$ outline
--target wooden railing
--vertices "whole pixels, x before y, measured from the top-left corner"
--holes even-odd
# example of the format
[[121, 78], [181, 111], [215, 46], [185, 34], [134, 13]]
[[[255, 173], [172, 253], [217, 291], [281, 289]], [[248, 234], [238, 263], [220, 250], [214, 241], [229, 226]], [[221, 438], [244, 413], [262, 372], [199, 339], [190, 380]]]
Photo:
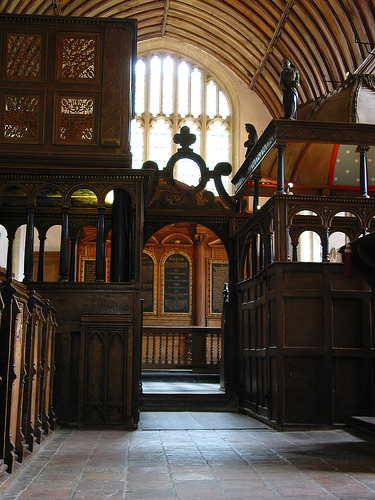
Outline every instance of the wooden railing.
[[156, 368], [160, 369], [179, 368], [199, 369], [219, 372], [219, 367], [221, 352], [221, 347], [220, 328], [210, 327], [179, 327], [157, 326], [143, 326], [142, 349], [142, 368], [147, 369]]

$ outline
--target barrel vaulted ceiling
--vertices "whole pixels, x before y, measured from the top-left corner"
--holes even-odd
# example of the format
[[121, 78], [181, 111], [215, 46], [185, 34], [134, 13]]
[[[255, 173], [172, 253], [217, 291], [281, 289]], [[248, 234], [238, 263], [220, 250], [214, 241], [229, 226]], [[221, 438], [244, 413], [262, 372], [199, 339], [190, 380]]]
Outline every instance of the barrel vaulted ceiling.
[[375, 46], [375, 0], [143, 0], [0, 0], [0, 13], [117, 18], [132, 18], [138, 20], [138, 40], [141, 41], [165, 37], [192, 45], [226, 65], [259, 96], [274, 118], [280, 118], [282, 109], [279, 77], [282, 59], [289, 56], [300, 71], [301, 83], [299, 93], [300, 103], [304, 103], [336, 88], [346, 77], [347, 73], [370, 72], [375, 65], [375, 55], [370, 54]]

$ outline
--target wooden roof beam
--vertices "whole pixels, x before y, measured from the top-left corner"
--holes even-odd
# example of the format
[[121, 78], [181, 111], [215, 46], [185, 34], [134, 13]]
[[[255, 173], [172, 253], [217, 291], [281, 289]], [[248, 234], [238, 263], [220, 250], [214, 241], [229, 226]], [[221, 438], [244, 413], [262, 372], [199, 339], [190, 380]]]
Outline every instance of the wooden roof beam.
[[161, 29], [161, 36], [164, 37], [165, 35], [167, 25], [168, 17], [170, 6], [170, 0], [165, 0], [164, 3], [164, 7], [162, 24]]
[[295, 0], [288, 0], [288, 2], [279, 21], [272, 38], [269, 44], [257, 70], [254, 75], [250, 84], [250, 89], [254, 89], [253, 88], [257, 81], [259, 76], [263, 69], [267, 64], [269, 56], [273, 50], [274, 46], [275, 46], [282, 31], [292, 8]]

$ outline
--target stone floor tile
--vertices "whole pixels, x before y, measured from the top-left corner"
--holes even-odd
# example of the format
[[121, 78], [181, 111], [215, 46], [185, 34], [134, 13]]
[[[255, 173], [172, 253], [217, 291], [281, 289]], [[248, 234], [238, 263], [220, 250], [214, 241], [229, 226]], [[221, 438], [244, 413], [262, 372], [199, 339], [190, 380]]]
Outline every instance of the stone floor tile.
[[[354, 435], [346, 430], [282, 432], [256, 427], [247, 416], [236, 415], [235, 419], [219, 415], [191, 415], [183, 415], [184, 422], [192, 422], [190, 429], [153, 430], [140, 428], [136, 431], [108, 430], [109, 431], [60, 429], [40, 449], [38, 455], [32, 456], [15, 478], [3, 488], [0, 481], [0, 500], [87, 500], [167, 499], [242, 500], [248, 499], [264, 500], [304, 498], [309, 500], [328, 498], [344, 500], [375, 499], [375, 442], [373, 438]], [[175, 428], [181, 414], [170, 412], [169, 419]], [[205, 428], [197, 429], [194, 421], [198, 422]], [[217, 423], [206, 429], [210, 420]], [[150, 415], [148, 420], [151, 426], [155, 423]]]

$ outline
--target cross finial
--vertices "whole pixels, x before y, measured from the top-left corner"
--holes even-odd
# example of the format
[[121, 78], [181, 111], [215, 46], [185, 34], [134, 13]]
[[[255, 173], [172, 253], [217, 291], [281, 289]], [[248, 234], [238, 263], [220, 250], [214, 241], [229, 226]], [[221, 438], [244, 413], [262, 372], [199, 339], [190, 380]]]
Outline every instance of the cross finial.
[[182, 150], [188, 150], [192, 148], [188, 147], [196, 141], [196, 135], [190, 133], [190, 130], [188, 126], [182, 126], [179, 134], [175, 134], [173, 139], [176, 144], [180, 144]]

